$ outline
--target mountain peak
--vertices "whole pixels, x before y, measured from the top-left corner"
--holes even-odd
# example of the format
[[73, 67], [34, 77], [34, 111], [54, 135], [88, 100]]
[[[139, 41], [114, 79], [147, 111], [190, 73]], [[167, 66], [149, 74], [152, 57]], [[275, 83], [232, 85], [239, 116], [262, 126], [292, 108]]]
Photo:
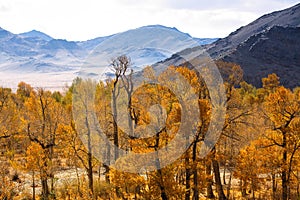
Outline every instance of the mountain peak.
[[19, 36], [27, 38], [37, 38], [47, 41], [49, 41], [53, 39], [52, 37], [42, 32], [35, 30], [31, 30], [31, 31], [19, 34]]
[[153, 29], [157, 29], [166, 30], [173, 31], [185, 34], [187, 37], [192, 37], [190, 34], [186, 33], [183, 32], [179, 30], [175, 27], [170, 27], [158, 24], [154, 24], [156, 25], [151, 25], [143, 26], [139, 28], [136, 29], [147, 29], [149, 28]]
[[170, 27], [158, 24], [153, 24], [155, 25], [148, 25], [140, 27], [141, 28], [159, 28], [166, 29], [170, 29], [181, 32], [175, 27]]

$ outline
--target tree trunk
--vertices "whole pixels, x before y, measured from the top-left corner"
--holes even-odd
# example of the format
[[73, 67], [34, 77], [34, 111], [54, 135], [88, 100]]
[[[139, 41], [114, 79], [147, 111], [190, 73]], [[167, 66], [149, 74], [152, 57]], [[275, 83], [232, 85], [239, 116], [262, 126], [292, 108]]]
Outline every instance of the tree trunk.
[[299, 177], [300, 173], [298, 170], [297, 173], [297, 195], [300, 200], [300, 184], [299, 179], [300, 181]]
[[162, 200], [168, 200], [168, 199], [164, 185], [163, 177], [162, 173], [162, 169], [160, 167], [160, 162], [158, 158], [157, 159], [158, 162], [157, 162], [159, 166], [157, 167], [159, 167], [158, 170], [158, 175], [160, 180], [159, 183], [159, 187], [161, 192], [161, 196]]
[[90, 153], [88, 153], [88, 167], [87, 171], [88, 175], [89, 189], [91, 192], [92, 194], [93, 192], [93, 173], [92, 158], [92, 154]]
[[160, 186], [161, 192], [161, 196], [162, 200], [168, 200], [167, 193], [166, 195], [165, 189], [163, 185]]
[[[158, 168], [158, 175], [160, 180], [159, 183], [159, 187], [161, 192], [161, 196], [162, 200], [168, 200], [168, 198], [165, 190], [163, 178], [162, 173], [162, 169]], [[159, 160], [158, 158], [157, 160]]]
[[109, 166], [105, 165], [103, 165], [105, 169], [105, 179], [106, 183], [110, 183], [110, 178], [109, 173], [110, 169]]
[[193, 183], [194, 181], [193, 190], [193, 200], [199, 200], [198, 182], [197, 163], [197, 159], [196, 161], [197, 155], [197, 141], [195, 141], [193, 145], [192, 159], [193, 161]]
[[110, 176], [109, 174], [110, 170], [110, 166], [109, 168], [111, 161], [111, 150], [110, 145], [108, 142], [106, 145], [106, 160], [107, 160], [105, 164], [103, 164], [103, 166], [105, 169], [105, 181], [108, 183], [110, 183]]
[[240, 185], [241, 189], [241, 193], [242, 197], [246, 197], [247, 195], [246, 187], [246, 183], [242, 180], [241, 179], [241, 184]]
[[43, 177], [42, 175], [41, 179], [42, 189], [42, 199], [44, 200], [48, 200], [49, 196], [49, 190], [47, 177]]
[[282, 173], [282, 200], [287, 200], [288, 198], [288, 192], [287, 181], [287, 177], [286, 170], [283, 170]]
[[113, 126], [113, 133], [114, 151], [114, 161], [116, 161], [119, 157], [119, 148], [118, 150], [119, 144], [118, 132], [117, 117], [118, 117], [117, 110], [117, 88], [118, 78], [117, 78], [114, 83], [114, 86], [112, 94], [112, 102]]
[[272, 199], [275, 200], [276, 198], [276, 193], [277, 187], [275, 173], [272, 173]]
[[210, 178], [211, 174], [211, 161], [207, 161], [206, 164], [206, 172], [207, 180], [206, 178], [207, 186], [207, 198], [212, 199], [216, 198], [215, 197], [214, 193], [213, 192], [212, 186], [213, 184], [213, 180]]
[[87, 173], [89, 185], [89, 190], [90, 190], [92, 194], [93, 192], [93, 173], [92, 156], [92, 145], [91, 140], [92, 140], [91, 136], [91, 132], [90, 125], [88, 119], [88, 115], [87, 113], [85, 120], [86, 125], [87, 129], [88, 149], [88, 155], [87, 153], [88, 158], [87, 163], [88, 161], [87, 166]]
[[161, 192], [161, 196], [162, 200], [168, 200], [168, 199], [165, 189], [163, 177], [161, 166], [161, 164], [159, 158], [158, 151], [160, 136], [160, 132], [156, 134], [156, 138], [154, 147], [156, 154], [155, 153], [156, 157], [155, 164], [156, 164], [157, 174], [159, 178], [159, 180], [158, 184]]
[[283, 149], [283, 165], [284, 163], [282, 174], [282, 200], [287, 200], [288, 198], [288, 186], [287, 171], [286, 167], [287, 161], [287, 141], [286, 134], [287, 133], [283, 132], [283, 141], [282, 145]]
[[252, 199], [255, 200], [255, 188], [254, 184], [255, 184], [252, 180], [251, 185]]
[[199, 200], [199, 196], [198, 185], [198, 179], [197, 168], [195, 168], [194, 171], [193, 175], [194, 174], [193, 180], [194, 184], [193, 189], [193, 200]]
[[33, 191], [33, 194], [32, 199], [35, 200], [36, 199], [35, 194], [36, 193], [35, 190], [35, 173], [33, 169], [32, 176], [32, 180], [33, 186], [32, 184], [33, 189], [32, 193]]
[[79, 188], [81, 188], [80, 184], [81, 186], [79, 174], [78, 169], [76, 164], [75, 166], [76, 175], [77, 181], [77, 191], [81, 196], [81, 189]]
[[218, 195], [218, 199], [221, 200], [227, 200], [227, 199], [224, 193], [221, 181], [220, 173], [219, 164], [217, 160], [213, 159], [212, 161], [213, 165], [213, 169], [215, 178], [216, 187]]
[[41, 171], [40, 176], [41, 180], [42, 190], [42, 199], [44, 200], [48, 200], [50, 192], [49, 193], [48, 181], [48, 177], [47, 173], [44, 169], [47, 169], [48, 167], [47, 163], [45, 160], [43, 164], [43, 170], [42, 168]]
[[114, 150], [114, 161], [116, 161], [119, 157], [119, 151], [118, 147], [119, 145], [118, 130], [118, 126], [116, 120], [117, 120], [117, 116], [118, 115], [114, 114], [113, 125], [113, 134]]
[[191, 192], [190, 183], [190, 179], [191, 173], [189, 163], [189, 153], [187, 150], [185, 157], [185, 200], [190, 200], [190, 190]]
[[231, 184], [232, 178], [232, 174], [230, 169], [230, 173], [227, 187], [227, 192], [226, 196], [227, 194], [227, 199], [231, 198], [230, 197]]

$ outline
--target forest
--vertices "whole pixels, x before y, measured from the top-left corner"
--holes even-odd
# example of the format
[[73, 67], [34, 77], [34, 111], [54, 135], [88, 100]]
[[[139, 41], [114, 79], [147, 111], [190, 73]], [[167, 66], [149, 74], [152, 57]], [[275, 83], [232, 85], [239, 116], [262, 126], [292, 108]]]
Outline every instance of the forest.
[[[130, 152], [137, 154], [156, 152], [172, 142], [183, 123], [185, 111], [190, 104], [181, 104], [182, 97], [166, 86], [177, 87], [176, 82], [170, 82], [163, 85], [145, 83], [134, 91], [131, 82], [133, 74], [130, 70], [130, 60], [125, 56], [119, 56], [110, 64], [115, 76], [104, 81], [76, 78], [72, 85], [59, 92], [33, 87], [24, 82], [19, 82], [16, 92], [9, 88], [0, 87], [0, 199], [67, 199], [181, 199], [188, 200], [211, 199], [227, 200], [232, 199], [300, 199], [300, 88], [286, 88], [280, 84], [280, 78], [275, 74], [270, 74], [261, 80], [261, 87], [257, 88], [244, 81], [241, 67], [233, 63], [219, 61], [215, 62], [223, 76], [226, 101], [225, 117], [218, 140], [205, 156], [199, 156], [207, 132], [212, 118], [212, 109], [211, 94], [201, 76], [188, 66], [169, 67], [169, 72], [157, 77], [150, 66], [144, 70], [144, 76], [150, 80], [161, 79], [179, 74], [187, 81], [197, 98], [197, 117], [191, 119], [195, 132], [184, 131], [180, 145], [184, 146], [187, 141], [191, 141], [184, 152], [165, 166], [160, 158], [155, 159], [156, 170], [146, 170], [134, 173], [134, 168], [142, 162], [136, 159], [136, 165], [127, 166], [124, 160], [120, 161], [123, 154]], [[93, 133], [100, 132], [106, 135], [105, 145], [97, 145], [98, 136]], [[129, 103], [120, 113], [117, 98], [125, 99]], [[118, 170], [117, 164], [126, 166], [127, 170]], [[126, 115], [121, 122], [117, 122], [121, 114]], [[121, 92], [119, 82], [122, 84], [125, 95]], [[92, 124], [99, 123], [100, 131]], [[120, 128], [119, 123], [123, 123], [126, 128]], [[94, 114], [89, 114], [92, 109]]]

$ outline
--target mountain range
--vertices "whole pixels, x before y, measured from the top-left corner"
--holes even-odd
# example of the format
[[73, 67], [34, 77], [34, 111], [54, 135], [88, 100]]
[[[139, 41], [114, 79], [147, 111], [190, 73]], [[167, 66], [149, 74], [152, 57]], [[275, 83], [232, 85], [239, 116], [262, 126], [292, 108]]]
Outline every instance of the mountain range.
[[179, 65], [185, 62], [179, 55], [195, 53], [197, 49], [204, 49], [213, 60], [222, 60], [239, 64], [244, 72], [244, 79], [256, 86], [261, 86], [261, 78], [275, 72], [280, 78], [281, 83], [285, 86], [292, 88], [299, 85], [300, 67], [300, 3], [290, 8], [264, 15], [251, 23], [236, 30], [226, 37], [221, 39], [211, 38], [195, 38], [174, 28], [157, 25], [146, 26], [104, 37], [100, 37], [86, 41], [70, 41], [59, 39], [55, 39], [44, 33], [35, 30], [20, 34], [14, 34], [0, 27], [0, 85], [15, 88], [19, 81], [25, 81], [37, 87], [61, 88], [63, 84], [71, 82], [77, 75], [97, 76], [101, 74], [109, 74], [108, 65], [113, 57], [123, 54], [128, 55], [132, 61], [132, 66], [136, 71], [141, 70], [144, 66], [158, 63], [168, 65]]
[[29, 32], [18, 34], [14, 34], [4, 29], [0, 28], [0, 77], [1, 75], [0, 85], [15, 88], [20, 81], [24, 81], [29, 83], [36, 87], [46, 87], [55, 89], [61, 87], [66, 83], [70, 83], [74, 78], [80, 74], [97, 75], [94, 70], [101, 70], [97, 73], [102, 73], [104, 70], [109, 71], [107, 68], [111, 58], [124, 54], [128, 55], [131, 59], [135, 70], [139, 70], [143, 67], [165, 59], [169, 57], [173, 54], [186, 48], [212, 43], [218, 39], [214, 38], [192, 38], [189, 34], [181, 32], [175, 28], [172, 28], [159, 25], [150, 25], [104, 37], [100, 37], [85, 41], [70, 41], [59, 39], [55, 39], [44, 33], [34, 30]]
[[244, 74], [244, 80], [258, 87], [262, 86], [261, 79], [272, 73], [276, 73], [280, 78], [281, 84], [287, 87], [292, 88], [299, 86], [300, 76], [300, 4], [295, 5], [295, 6], [279, 11], [264, 15], [256, 20], [247, 25], [240, 28], [233, 32], [228, 36], [205, 46], [187, 49], [174, 55], [161, 64], [173, 64], [179, 65], [185, 62], [180, 55], [185, 54], [190, 54], [201, 48], [204, 48], [213, 60], [221, 60], [229, 62], [233, 62], [239, 64], [243, 70]]

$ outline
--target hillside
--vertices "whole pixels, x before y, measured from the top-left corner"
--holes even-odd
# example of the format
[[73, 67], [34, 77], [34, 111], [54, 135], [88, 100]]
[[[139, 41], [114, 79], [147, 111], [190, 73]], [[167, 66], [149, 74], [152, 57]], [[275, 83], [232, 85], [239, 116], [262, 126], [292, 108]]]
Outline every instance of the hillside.
[[244, 79], [249, 82], [257, 86], [261, 86], [261, 78], [271, 73], [276, 73], [280, 78], [281, 83], [290, 88], [297, 86], [299, 81], [300, 69], [300, 36], [300, 3], [290, 8], [281, 11], [277, 11], [263, 16], [251, 23], [239, 29], [232, 33], [227, 37], [219, 40], [211, 45], [208, 46], [208, 51], [212, 58], [233, 62], [240, 64], [244, 72]]
[[244, 79], [258, 86], [260, 85], [261, 79], [271, 73], [276, 73], [280, 78], [280, 82], [287, 87], [293, 88], [299, 86], [300, 68], [300, 28], [274, 26], [270, 29], [251, 37], [245, 42], [241, 44], [230, 54], [224, 57], [223, 60], [240, 64], [244, 71]]
[[186, 62], [182, 57], [182, 55], [190, 55], [201, 49], [206, 50], [209, 56], [214, 60], [222, 60], [239, 64], [242, 68], [244, 72], [244, 79], [248, 82], [258, 87], [261, 86], [261, 78], [266, 76], [271, 73], [276, 73], [280, 78], [280, 82], [285, 86], [291, 88], [299, 85], [300, 76], [300, 3], [290, 8], [264, 15], [251, 23], [238, 29], [230, 34], [230, 35], [204, 47], [189, 48], [175, 54], [159, 64], [168, 65], [179, 65]]

